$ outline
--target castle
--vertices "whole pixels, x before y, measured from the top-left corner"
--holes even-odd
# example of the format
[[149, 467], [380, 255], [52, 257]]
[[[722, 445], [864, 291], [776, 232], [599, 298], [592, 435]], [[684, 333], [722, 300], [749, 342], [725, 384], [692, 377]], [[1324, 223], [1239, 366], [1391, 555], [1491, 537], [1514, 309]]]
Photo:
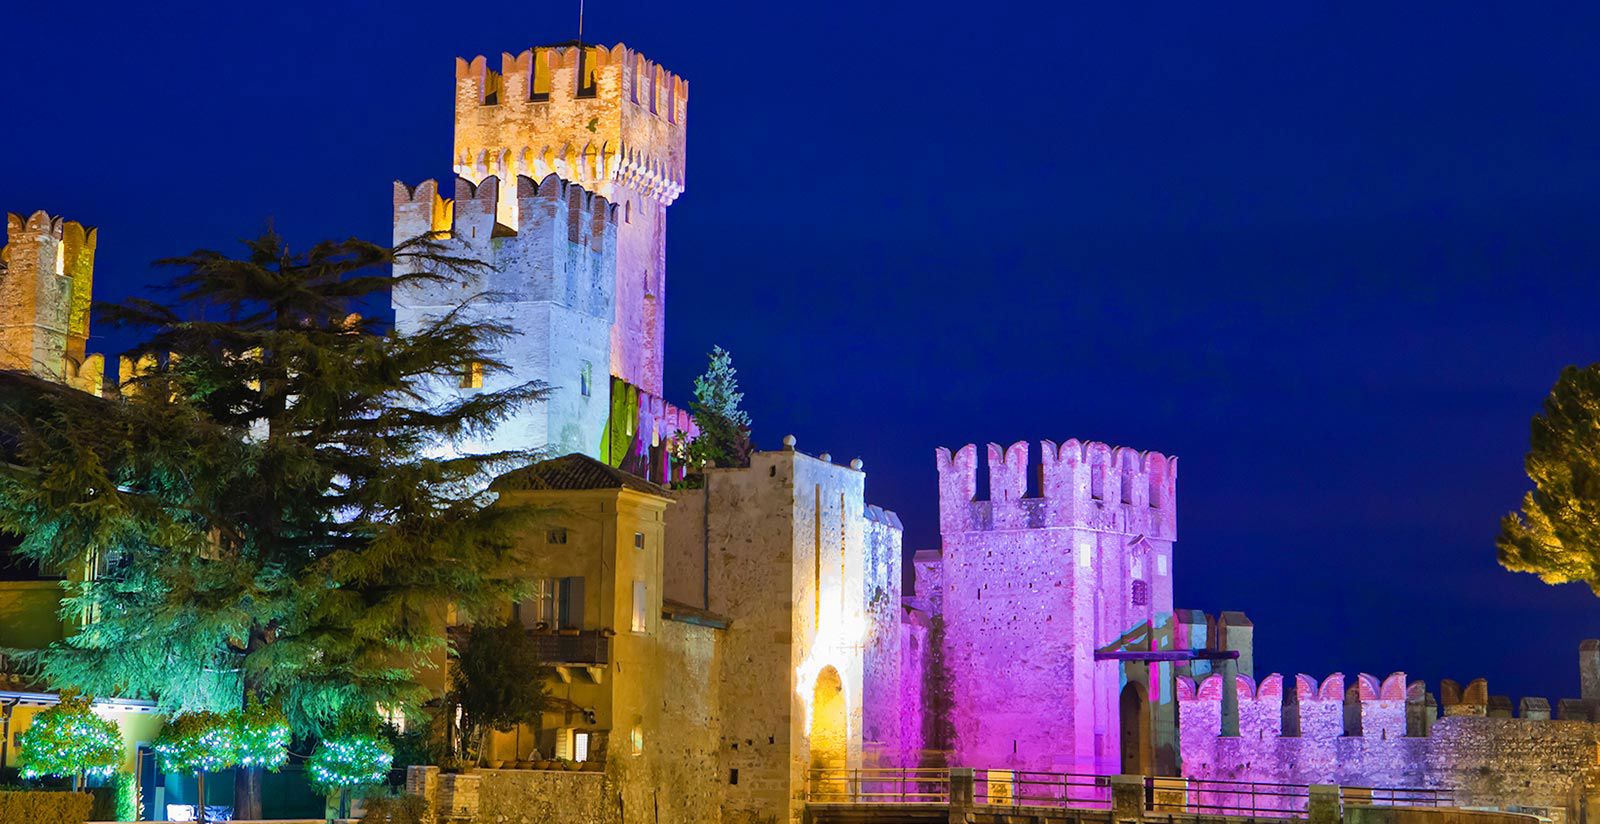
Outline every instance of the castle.
[[[544, 382], [548, 397], [472, 448], [536, 450], [553, 457], [500, 477], [495, 488], [507, 502], [528, 499], [556, 514], [521, 539], [533, 547], [535, 595], [508, 608], [539, 639], [556, 697], [541, 724], [493, 736], [490, 756], [513, 768], [472, 776], [419, 772], [413, 789], [455, 812], [615, 821], [801, 821], [808, 787], [839, 768], [939, 765], [1027, 771], [1462, 789], [1474, 804], [1538, 806], [1553, 818], [1577, 818], [1600, 799], [1600, 643], [1582, 649], [1582, 697], [1556, 705], [1525, 698], [1519, 717], [1482, 682], [1441, 684], [1439, 702], [1404, 674], [1255, 679], [1254, 628], [1244, 614], [1175, 607], [1178, 459], [1161, 453], [1075, 440], [1028, 443], [937, 450], [940, 546], [913, 554], [914, 592], [902, 592], [903, 527], [894, 513], [868, 503], [865, 466], [799, 451], [792, 437], [741, 467], [708, 469], [698, 489], [667, 488], [684, 473], [675, 444], [696, 431], [689, 414], [664, 399], [665, 213], [685, 187], [688, 83], [629, 48], [565, 45], [456, 62], [454, 181], [393, 185], [394, 243], [426, 236], [490, 265], [464, 282], [402, 281], [392, 292], [397, 331], [404, 335], [457, 308], [513, 329], [494, 354], [505, 367], [439, 377], [441, 395]], [[0, 282], [0, 367], [99, 393], [104, 362], [85, 351], [96, 231], [40, 213], [10, 219]], [[531, 768], [547, 755], [603, 764], [598, 777]]]
[[96, 230], [40, 211], [28, 216], [13, 214], [7, 215], [7, 242], [0, 250], [0, 369], [24, 372], [95, 394], [102, 391], [104, 364], [102, 356], [87, 354], [94, 259], [97, 240]]
[[397, 331], [404, 335], [464, 303], [474, 316], [503, 323], [515, 332], [496, 349], [504, 371], [471, 370], [441, 392], [501, 389], [539, 380], [551, 388], [547, 398], [501, 426], [478, 450], [539, 449], [550, 455], [584, 453], [657, 481], [681, 476], [670, 442], [695, 431], [689, 416], [663, 399], [666, 210], [684, 189], [688, 84], [631, 49], [573, 45], [537, 48], [502, 56], [498, 72], [482, 56], [456, 62], [454, 182], [446, 199], [432, 180], [413, 186], [397, 182], [394, 191], [394, 243], [437, 232], [460, 253], [491, 264], [489, 269], [459, 284], [397, 287], [392, 299]]

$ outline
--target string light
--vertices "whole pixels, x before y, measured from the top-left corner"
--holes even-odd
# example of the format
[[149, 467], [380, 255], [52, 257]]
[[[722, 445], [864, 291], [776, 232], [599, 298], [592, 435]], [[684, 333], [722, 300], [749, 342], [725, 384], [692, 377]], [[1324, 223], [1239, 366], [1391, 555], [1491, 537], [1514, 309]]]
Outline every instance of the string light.
[[325, 740], [306, 763], [314, 784], [329, 791], [342, 790], [354, 787], [379, 783], [385, 778], [393, 763], [393, 751], [387, 742], [370, 735], [355, 735], [340, 739]]
[[90, 698], [64, 694], [58, 704], [38, 714], [29, 728], [19, 735], [21, 775], [27, 778], [46, 776], [73, 777], [81, 772], [89, 776], [102, 778], [112, 776], [122, 759], [122, 742], [116, 722], [98, 716], [92, 711]]
[[220, 714], [206, 711], [183, 714], [173, 719], [164, 727], [153, 748], [165, 772], [173, 773], [191, 773], [212, 772], [228, 768], [238, 763], [238, 740], [235, 720]]
[[287, 759], [291, 733], [287, 719], [281, 711], [252, 700], [247, 708], [238, 716], [236, 724], [236, 741], [239, 765], [248, 768], [260, 767], [270, 771], [277, 771]]

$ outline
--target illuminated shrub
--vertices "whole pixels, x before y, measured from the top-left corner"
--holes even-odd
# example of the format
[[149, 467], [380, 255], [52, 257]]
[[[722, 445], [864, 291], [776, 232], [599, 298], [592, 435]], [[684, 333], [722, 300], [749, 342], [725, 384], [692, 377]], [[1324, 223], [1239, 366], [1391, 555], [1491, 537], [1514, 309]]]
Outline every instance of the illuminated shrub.
[[287, 719], [282, 711], [251, 700], [249, 706], [236, 716], [235, 733], [239, 767], [262, 767], [270, 771], [276, 771], [287, 759], [291, 733]]
[[204, 711], [181, 714], [166, 724], [154, 745], [154, 749], [163, 770], [170, 773], [190, 773], [213, 772], [233, 766], [238, 762], [237, 726], [234, 719], [222, 714]]
[[323, 741], [307, 763], [312, 783], [326, 791], [335, 791], [379, 783], [384, 780], [393, 762], [393, 752], [388, 742], [374, 735], [358, 734]]
[[76, 777], [83, 775], [106, 777], [112, 774], [122, 759], [122, 743], [116, 722], [97, 716], [91, 708], [91, 698], [68, 693], [62, 696], [59, 704], [38, 714], [29, 728], [19, 736], [21, 773], [24, 777], [33, 778], [44, 776]]

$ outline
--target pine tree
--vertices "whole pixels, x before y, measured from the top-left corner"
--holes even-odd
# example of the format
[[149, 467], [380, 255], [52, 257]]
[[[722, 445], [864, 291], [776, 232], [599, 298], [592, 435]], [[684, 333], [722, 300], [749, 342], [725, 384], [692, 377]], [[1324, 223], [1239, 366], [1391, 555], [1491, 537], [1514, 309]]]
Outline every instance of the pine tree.
[[708, 356], [708, 367], [705, 373], [695, 379], [694, 400], [691, 405], [691, 411], [700, 433], [689, 443], [688, 455], [691, 468], [747, 466], [751, 449], [749, 416], [741, 407], [743, 393], [739, 391], [736, 371], [731, 362], [731, 354], [717, 345]]
[[1600, 363], [1584, 367], [1570, 366], [1564, 369], [1544, 404], [1544, 413], [1533, 418], [1530, 450], [1525, 459], [1525, 469], [1534, 486], [1525, 496], [1521, 511], [1508, 514], [1502, 521], [1497, 541], [1500, 564], [1511, 571], [1535, 573], [1548, 584], [1584, 582], [1600, 595]]
[[[282, 708], [297, 735], [318, 736], [354, 726], [375, 728], [377, 707], [413, 708], [425, 697], [415, 675], [444, 646], [444, 610], [452, 604], [463, 621], [490, 614], [516, 588], [505, 571], [517, 564], [512, 536], [532, 513], [488, 504], [488, 478], [535, 456], [512, 452], [461, 455], [445, 447], [485, 433], [546, 390], [539, 383], [468, 394], [442, 391], [470, 369], [503, 370], [488, 350], [510, 330], [451, 311], [415, 335], [399, 336], [351, 311], [408, 281], [457, 280], [483, 264], [451, 256], [443, 244], [425, 237], [392, 249], [356, 240], [322, 243], [296, 254], [271, 230], [235, 258], [208, 250], [164, 262], [177, 268], [170, 305], [137, 299], [102, 311], [106, 321], [144, 334], [132, 353], [149, 367], [119, 397], [100, 399], [78, 393], [29, 393], [0, 399], [0, 432], [6, 433], [11, 460], [0, 468], [0, 530], [23, 536], [20, 552], [50, 568], [96, 568], [68, 590], [63, 614], [85, 626], [35, 659], [41, 676], [53, 686], [156, 700], [168, 710], [237, 710], [253, 699]], [[260, 770], [239, 770], [239, 817], [260, 818]]]

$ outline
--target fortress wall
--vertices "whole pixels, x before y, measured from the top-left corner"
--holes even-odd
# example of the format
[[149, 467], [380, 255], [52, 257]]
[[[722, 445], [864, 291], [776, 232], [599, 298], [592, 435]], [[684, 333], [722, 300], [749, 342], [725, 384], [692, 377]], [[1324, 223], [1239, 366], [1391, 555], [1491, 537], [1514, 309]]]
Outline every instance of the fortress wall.
[[1433, 705], [1421, 682], [1407, 682], [1401, 672], [1382, 680], [1362, 673], [1346, 688], [1343, 676], [1335, 674], [1320, 683], [1306, 675], [1297, 676], [1286, 695], [1268, 687], [1279, 675], [1267, 676], [1256, 691], [1243, 676], [1238, 683], [1240, 736], [1221, 735], [1224, 726], [1221, 677], [1215, 675], [1198, 682], [1180, 677], [1178, 685], [1182, 774], [1191, 779], [1394, 788], [1455, 788], [1459, 805], [1548, 808], [1547, 814], [1559, 821], [1572, 818], [1583, 805], [1600, 802], [1600, 725], [1586, 719], [1551, 720], [1548, 701], [1524, 698], [1520, 717], [1491, 713], [1491, 707], [1509, 707], [1510, 701], [1487, 695], [1487, 683], [1478, 680], [1461, 689], [1454, 681], [1441, 682], [1445, 717], [1419, 720]]
[[[938, 586], [925, 593], [920, 582], [915, 603], [934, 605], [940, 625], [942, 678], [948, 685], [952, 762], [1021, 769], [1110, 773], [1121, 769], [1120, 701], [1126, 668], [1095, 663], [1096, 650], [1148, 648], [1172, 641], [1172, 542], [1175, 537], [1176, 461], [1159, 454], [1071, 440], [1061, 444], [1041, 442], [1036, 466], [1026, 442], [987, 445], [988, 493], [980, 494], [976, 446], [936, 450], [940, 489], [941, 557], [916, 560], [918, 574], [938, 578]], [[1161, 722], [1159, 700], [1150, 721], [1154, 750], [1171, 756], [1171, 724]]]
[[901, 689], [904, 659], [901, 647], [904, 641], [901, 612], [903, 526], [895, 513], [870, 504], [865, 508], [864, 567], [866, 635], [863, 656], [863, 758], [866, 765], [900, 766], [902, 761]]

